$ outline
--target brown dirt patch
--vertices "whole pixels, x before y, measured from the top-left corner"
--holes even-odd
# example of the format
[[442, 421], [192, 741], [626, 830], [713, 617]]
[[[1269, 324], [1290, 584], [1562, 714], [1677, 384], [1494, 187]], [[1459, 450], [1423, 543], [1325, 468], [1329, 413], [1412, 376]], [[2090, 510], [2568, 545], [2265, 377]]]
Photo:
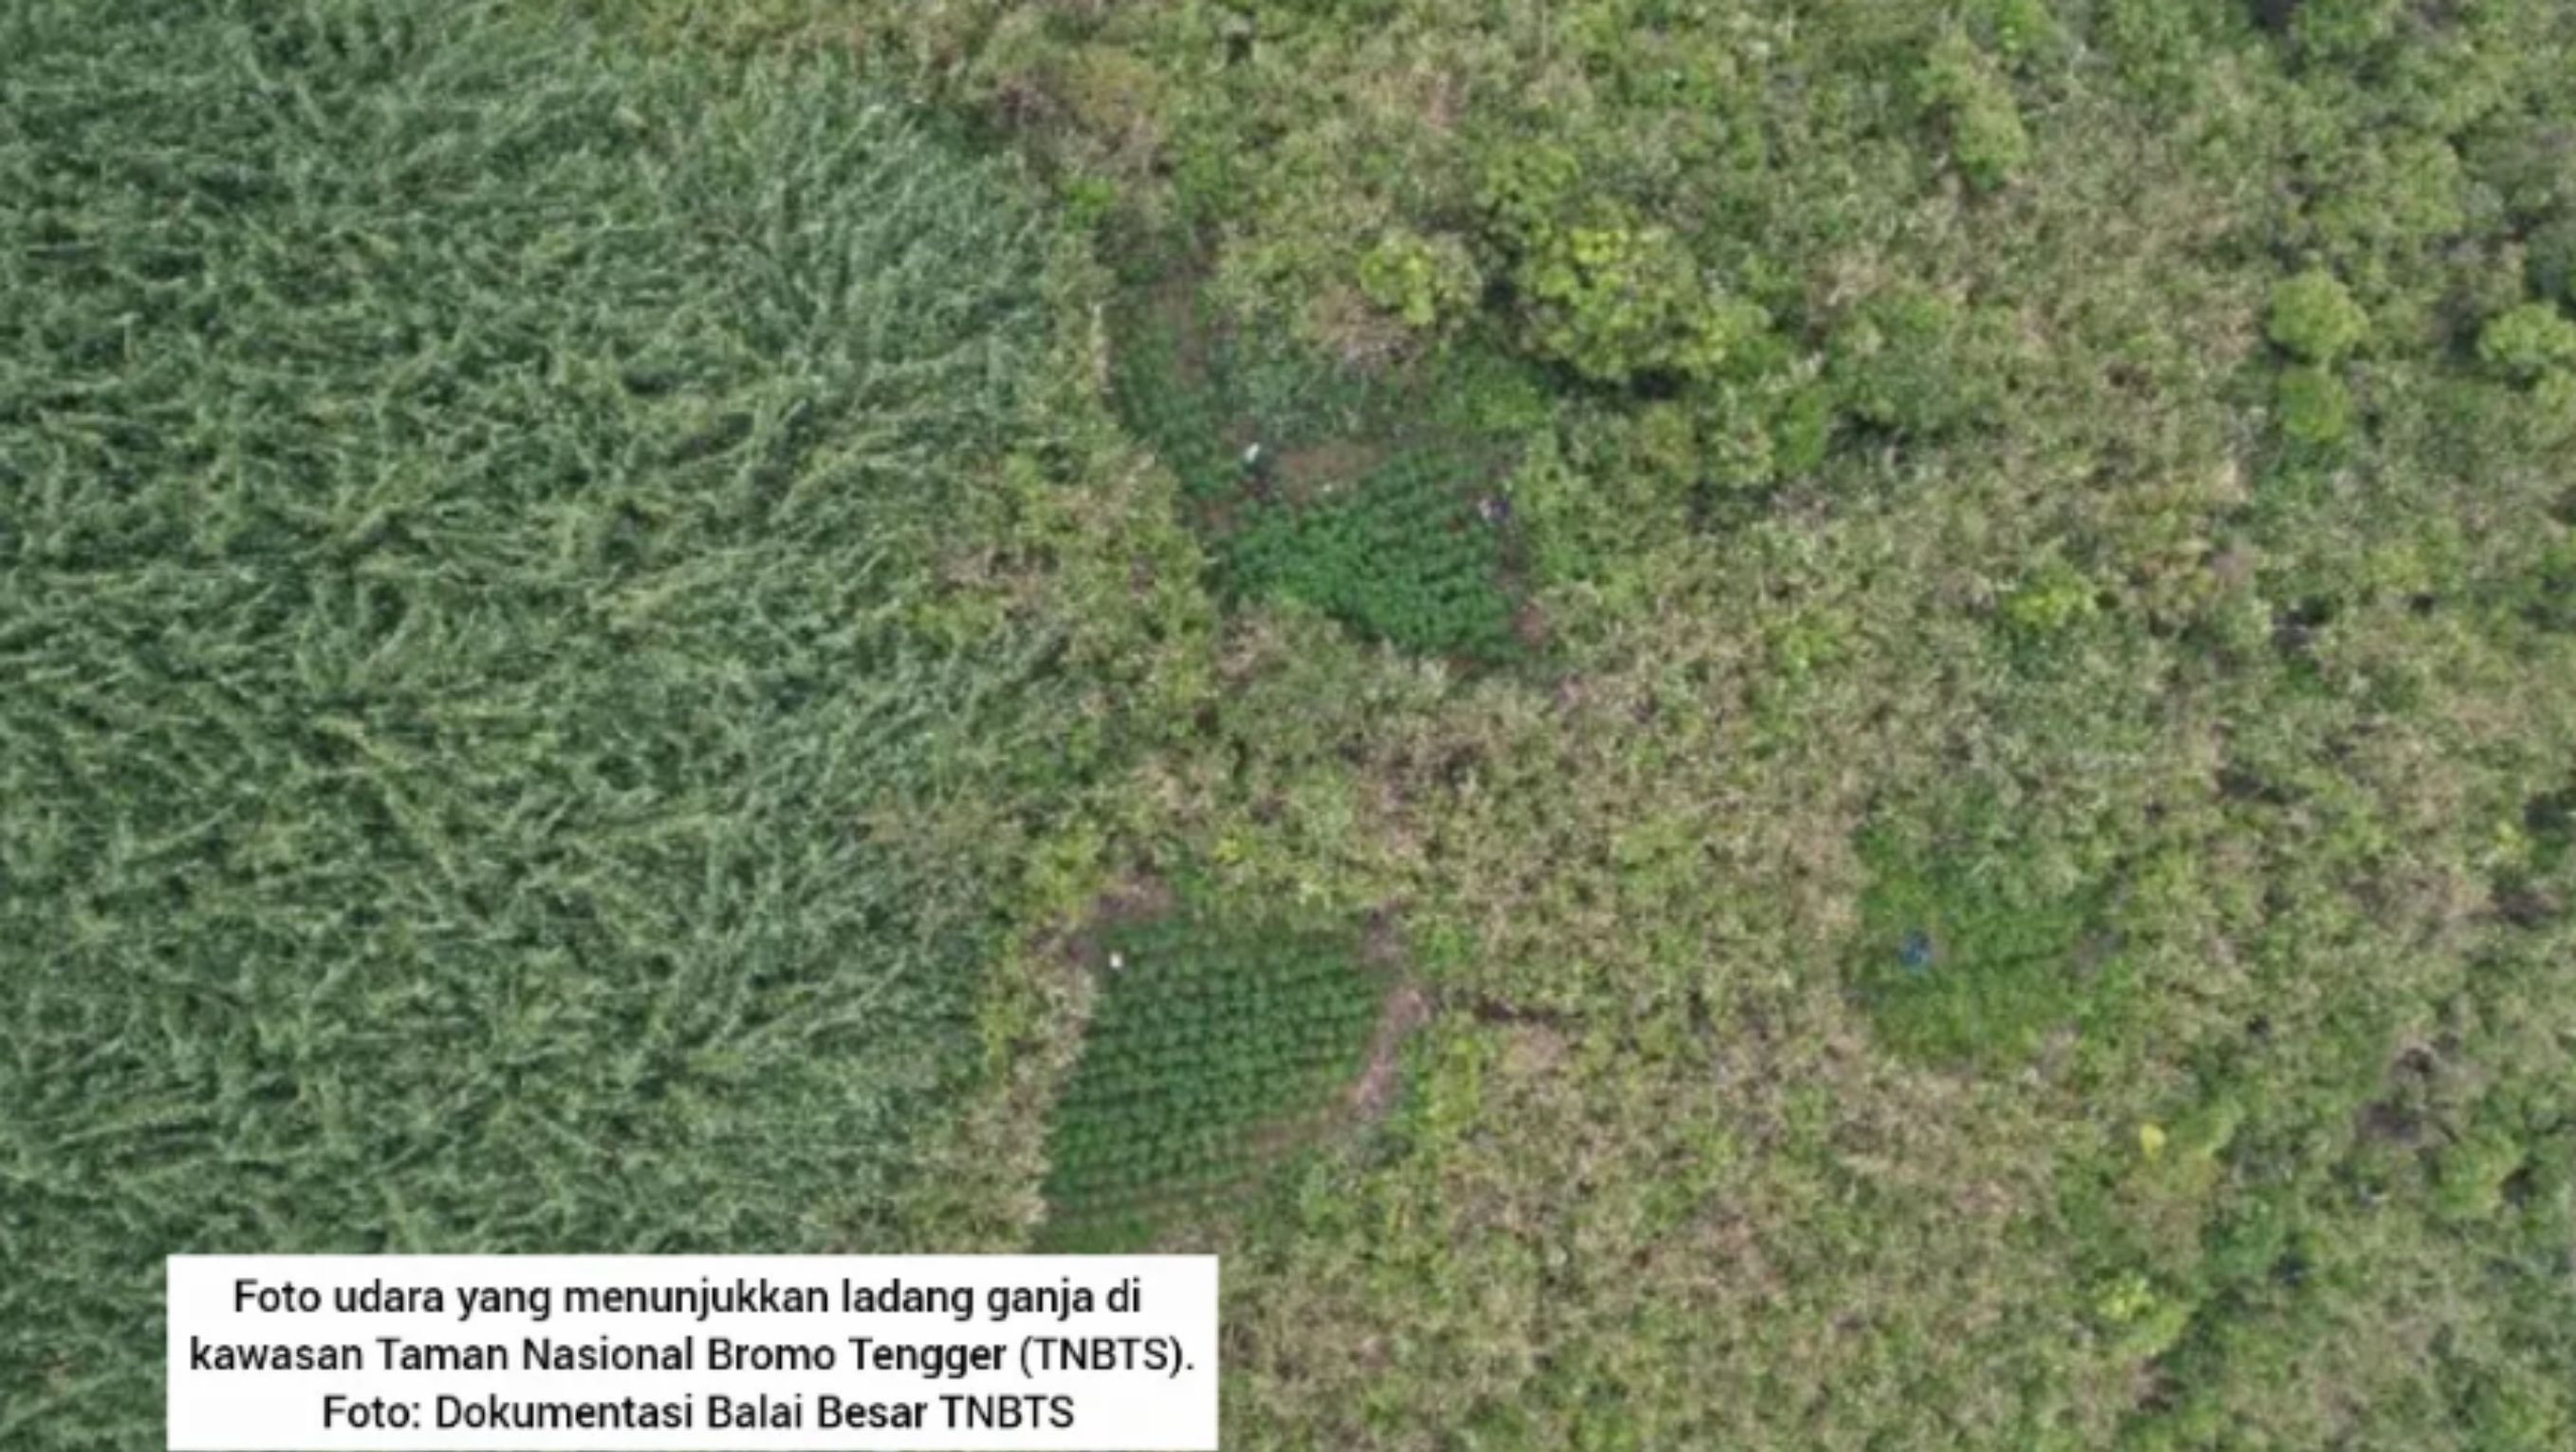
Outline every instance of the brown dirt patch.
[[1405, 358], [1415, 341], [1402, 322], [1370, 303], [1355, 290], [1344, 285], [1324, 289], [1308, 306], [1305, 315], [1315, 337], [1346, 367], [1366, 373], [1381, 373]]
[[1569, 1050], [1569, 1041], [1565, 1033], [1554, 1027], [1545, 1025], [1523, 1025], [1511, 1029], [1504, 1046], [1502, 1060], [1504, 1072], [1515, 1079], [1533, 1080], [1551, 1077], [1562, 1064]]
[[1381, 444], [1346, 437], [1280, 453], [1276, 467], [1277, 480], [1291, 497], [1302, 502], [1339, 486], [1348, 485], [1381, 466], [1393, 451]]
[[1364, 1070], [1347, 1093], [1350, 1112], [1365, 1122], [1382, 1116], [1392, 1102], [1400, 1077], [1401, 1051], [1408, 1037], [1429, 1018], [1431, 1004], [1428, 995], [1415, 985], [1400, 985], [1388, 995], [1372, 1039]]
[[1361, 960], [1364, 966], [1377, 973], [1388, 974], [1400, 967], [1403, 960], [1403, 941], [1395, 904], [1376, 907], [1367, 915], [1361, 945]]
[[1515, 610], [1512, 621], [1514, 635], [1524, 647], [1534, 652], [1545, 651], [1551, 638], [1551, 630], [1543, 612], [1536, 602], [1523, 598]]
[[1102, 936], [1110, 930], [1159, 919], [1174, 911], [1178, 897], [1168, 882], [1152, 872], [1138, 871], [1120, 880], [1098, 896], [1080, 926], [1067, 936], [1063, 950], [1065, 960], [1079, 967], [1097, 966], [1103, 960]]

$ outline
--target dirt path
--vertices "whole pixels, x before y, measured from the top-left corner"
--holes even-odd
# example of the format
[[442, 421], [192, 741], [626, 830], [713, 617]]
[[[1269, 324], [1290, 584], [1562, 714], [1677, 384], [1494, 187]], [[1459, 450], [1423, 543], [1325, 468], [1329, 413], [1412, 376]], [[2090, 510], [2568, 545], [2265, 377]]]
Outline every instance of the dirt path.
[[1374, 1032], [1363, 1072], [1347, 1092], [1349, 1110], [1364, 1122], [1381, 1116], [1391, 1103], [1399, 1081], [1402, 1047], [1413, 1031], [1429, 1018], [1430, 999], [1419, 987], [1406, 983], [1389, 994]]

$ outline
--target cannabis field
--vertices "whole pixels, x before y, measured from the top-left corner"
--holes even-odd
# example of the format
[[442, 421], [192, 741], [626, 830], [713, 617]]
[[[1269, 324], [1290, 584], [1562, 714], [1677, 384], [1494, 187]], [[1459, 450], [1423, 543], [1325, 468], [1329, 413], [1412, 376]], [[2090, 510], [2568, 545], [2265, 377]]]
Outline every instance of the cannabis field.
[[936, 0], [24, 0], [0, 21], [0, 1446], [158, 1446], [161, 1258], [172, 1252], [1205, 1249], [1224, 1254], [1226, 1445], [1247, 1448], [2566, 1448], [2576, 1431], [2576, 10], [2539, 0], [1559, 0]]

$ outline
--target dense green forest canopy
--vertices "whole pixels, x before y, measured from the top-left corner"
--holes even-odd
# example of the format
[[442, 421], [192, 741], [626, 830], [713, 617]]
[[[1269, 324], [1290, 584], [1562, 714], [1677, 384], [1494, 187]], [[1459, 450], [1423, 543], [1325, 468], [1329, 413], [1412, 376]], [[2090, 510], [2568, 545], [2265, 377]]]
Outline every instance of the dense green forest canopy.
[[2544, 0], [921, 0], [491, 0], [430, 19], [378, 0], [38, 1], [1, 20], [0, 691], [0, 1257], [0, 1441], [154, 1441], [158, 1257], [173, 1250], [1202, 1247], [1223, 1252], [1229, 1447], [2566, 1447], [2576, 1425], [2576, 10]]

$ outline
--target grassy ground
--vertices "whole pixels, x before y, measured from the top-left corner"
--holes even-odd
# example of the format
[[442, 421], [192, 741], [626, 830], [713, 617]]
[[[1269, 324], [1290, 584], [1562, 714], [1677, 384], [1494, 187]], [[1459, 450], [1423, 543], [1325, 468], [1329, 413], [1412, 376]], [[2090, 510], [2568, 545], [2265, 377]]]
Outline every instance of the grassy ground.
[[[0, 650], [8, 791], [0, 980], [17, 996], [0, 1250], [29, 1265], [0, 1355], [46, 1389], [0, 1426], [149, 1438], [151, 1259], [172, 1248], [1025, 1247], [1080, 1235], [1076, 1172], [1162, 1157], [1188, 1183], [1190, 1094], [1276, 1160], [1193, 1213], [1128, 1183], [1160, 1244], [1225, 1252], [1229, 1447], [2560, 1447], [2576, 1428], [2576, 247], [2576, 21], [2545, 3], [1566, 3], [521, 4], [454, 26], [248, 24], [281, 8], [33, 12], [5, 123], [8, 363], [0, 363]], [[1221, 981], [1322, 1021], [1202, 1034], [1136, 986]], [[1236, 1084], [1260, 1053], [1358, 1075], [1278, 1097]], [[1362, 963], [1377, 1023], [1312, 988]], [[1386, 468], [1424, 436], [1455, 469]]]

